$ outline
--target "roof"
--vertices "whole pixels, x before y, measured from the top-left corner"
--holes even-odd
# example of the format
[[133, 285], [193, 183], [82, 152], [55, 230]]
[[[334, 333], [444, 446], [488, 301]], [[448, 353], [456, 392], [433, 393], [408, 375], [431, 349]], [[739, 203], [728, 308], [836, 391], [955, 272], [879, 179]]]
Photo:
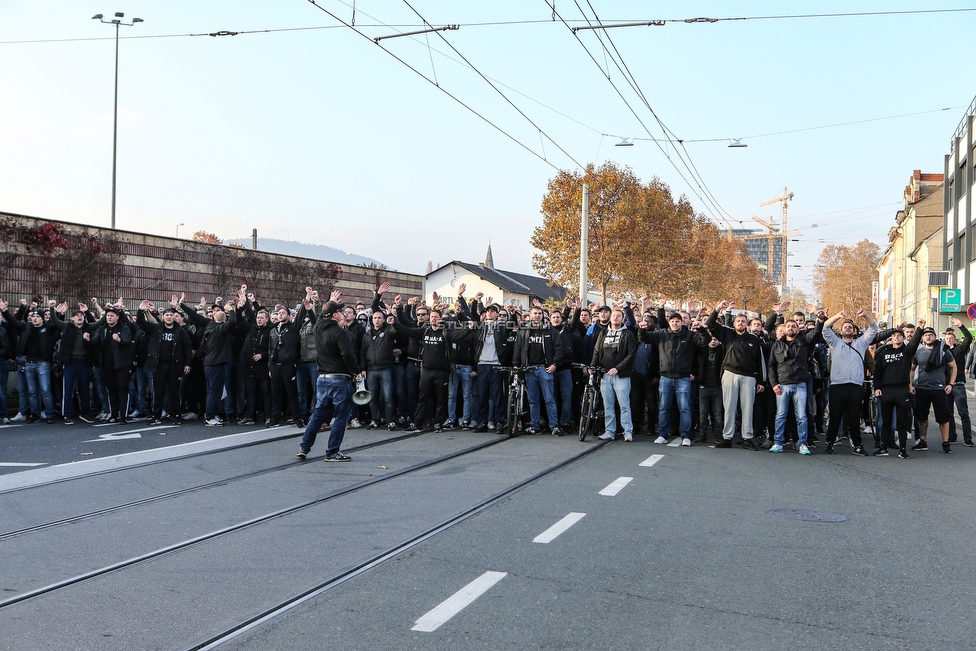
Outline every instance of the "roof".
[[454, 261], [441, 266], [438, 270], [450, 265], [456, 265], [499, 287], [505, 292], [517, 294], [525, 294], [531, 297], [537, 297], [544, 301], [551, 298], [561, 301], [566, 299], [567, 292], [564, 287], [557, 285], [550, 285], [546, 279], [541, 277], [496, 269], [488, 268], [483, 265], [458, 261]]

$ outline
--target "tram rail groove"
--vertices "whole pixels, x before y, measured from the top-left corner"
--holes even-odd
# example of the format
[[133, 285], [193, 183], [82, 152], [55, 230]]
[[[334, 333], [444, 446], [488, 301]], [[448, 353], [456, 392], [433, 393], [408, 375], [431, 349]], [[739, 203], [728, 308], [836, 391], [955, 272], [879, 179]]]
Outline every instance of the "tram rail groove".
[[341, 572], [307, 589], [226, 628], [186, 647], [183, 651], [210, 651], [256, 628], [278, 616], [387, 561], [489, 508], [528, 486], [553, 473], [558, 471], [603, 448], [613, 441], [603, 441], [578, 454], [517, 483], [450, 518]]
[[[307, 462], [324, 458], [325, 454], [315, 457], [309, 457], [305, 462], [294, 461], [252, 471], [238, 475], [137, 500], [47, 522], [16, 530], [0, 533], [0, 541], [92, 518], [189, 494], [199, 491], [224, 486], [242, 480], [274, 472], [290, 469]], [[347, 449], [352, 453], [421, 436], [422, 432], [416, 432], [378, 441]], [[224, 450], [214, 450], [201, 454], [210, 454]], [[122, 469], [115, 469], [110, 472], [115, 472]], [[169, 459], [168, 461], [175, 461], [178, 459]]]
[[290, 506], [167, 546], [41, 587], [0, 600], [0, 610], [16, 604], [78, 584], [94, 578], [197, 545], [251, 526], [263, 523], [357, 491], [423, 469], [511, 440], [506, 437], [492, 440], [424, 462], [318, 496]]

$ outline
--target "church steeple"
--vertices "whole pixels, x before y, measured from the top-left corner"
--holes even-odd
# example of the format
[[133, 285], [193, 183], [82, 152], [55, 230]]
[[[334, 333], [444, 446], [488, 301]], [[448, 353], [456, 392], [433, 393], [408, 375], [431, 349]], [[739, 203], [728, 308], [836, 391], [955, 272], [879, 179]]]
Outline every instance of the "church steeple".
[[490, 242], [489, 241], [486, 258], [484, 265], [485, 267], [490, 269], [494, 269], [494, 265]]

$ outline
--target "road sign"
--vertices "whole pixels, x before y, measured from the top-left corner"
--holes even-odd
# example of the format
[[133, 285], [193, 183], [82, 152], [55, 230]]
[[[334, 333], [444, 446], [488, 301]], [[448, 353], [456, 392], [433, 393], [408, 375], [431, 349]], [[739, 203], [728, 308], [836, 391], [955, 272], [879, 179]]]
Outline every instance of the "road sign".
[[939, 291], [939, 311], [943, 313], [952, 312], [957, 312], [961, 311], [962, 301], [962, 293], [960, 288], [941, 288]]
[[976, 303], [969, 305], [968, 311], [967, 311], [969, 316], [971, 320], [976, 320]]

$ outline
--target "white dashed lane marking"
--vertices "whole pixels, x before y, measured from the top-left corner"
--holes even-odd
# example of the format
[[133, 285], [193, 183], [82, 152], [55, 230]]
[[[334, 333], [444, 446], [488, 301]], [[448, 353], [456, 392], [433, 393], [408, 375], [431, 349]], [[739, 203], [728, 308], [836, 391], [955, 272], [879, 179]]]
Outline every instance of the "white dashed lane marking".
[[550, 542], [567, 530], [584, 517], [586, 513], [572, 512], [553, 525], [545, 531], [532, 540], [535, 543], [541, 543], [546, 544]]
[[665, 456], [661, 454], [654, 454], [649, 457], [640, 463], [639, 465], [643, 467], [650, 467], [654, 465], [661, 459]]
[[415, 626], [410, 630], [424, 632], [432, 632], [445, 623], [507, 575], [505, 572], [488, 571], [464, 587], [416, 621]]
[[601, 495], [610, 496], [614, 496], [634, 479], [631, 477], [620, 477], [598, 493]]

